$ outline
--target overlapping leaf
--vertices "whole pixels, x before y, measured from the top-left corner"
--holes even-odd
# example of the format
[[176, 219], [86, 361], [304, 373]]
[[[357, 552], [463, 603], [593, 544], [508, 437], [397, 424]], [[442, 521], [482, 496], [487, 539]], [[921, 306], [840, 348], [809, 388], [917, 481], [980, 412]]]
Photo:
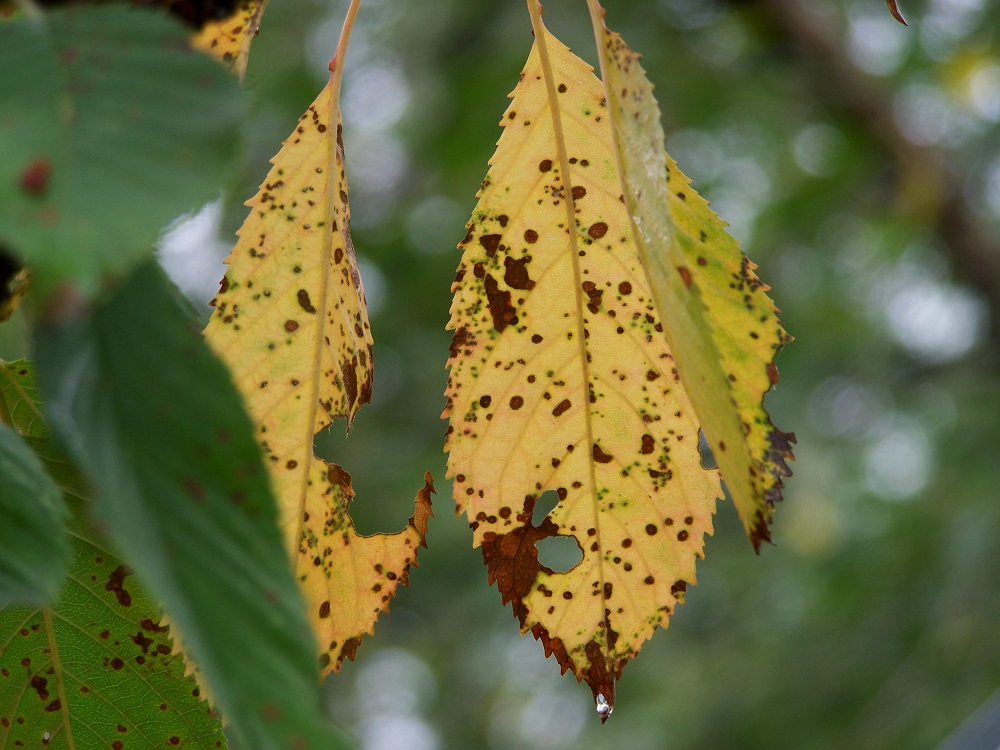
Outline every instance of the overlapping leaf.
[[245, 748], [252, 750], [292, 747], [317, 750], [346, 746], [321, 711], [314, 651], [302, 601], [291, 574], [277, 525], [277, 512], [251, 424], [224, 366], [212, 355], [159, 267], [152, 262], [139, 269], [103, 304], [69, 322], [37, 327], [33, 342], [46, 417], [94, 488], [92, 504], [105, 532], [170, 613], [172, 623], [181, 629], [184, 650], [195, 659], [215, 701]]
[[[563, 665], [591, 686], [602, 719], [613, 709], [615, 678], [656, 627], [665, 625], [688, 583], [695, 582], [695, 568], [721, 490], [717, 473], [700, 467], [699, 424], [663, 333], [664, 323], [646, 279], [621, 191], [603, 87], [587, 66], [547, 32], [535, 16], [535, 43], [502, 123], [504, 129], [462, 247], [450, 325], [455, 331], [449, 363], [449, 468], [459, 509], [466, 513], [494, 581], [521, 621]], [[538, 563], [536, 543], [555, 534], [576, 538], [584, 560], [567, 573], [556, 573]], [[531, 524], [533, 506], [545, 491], [556, 491], [559, 504], [538, 526]]]
[[267, 0], [242, 0], [231, 15], [222, 19], [208, 22], [193, 36], [192, 45], [209, 53], [229, 67], [242, 80], [246, 70], [251, 43], [258, 31]]
[[37, 406], [37, 393], [28, 363], [0, 364], [0, 412], [43, 459], [47, 469], [58, 482], [73, 513], [68, 523], [72, 550], [71, 574], [58, 600], [49, 610], [12, 606], [0, 610], [0, 749], [47, 747], [58, 750], [104, 746], [116, 750], [140, 750], [176, 746], [210, 750], [225, 746], [220, 722], [202, 700], [193, 678], [185, 678], [183, 661], [172, 653], [171, 639], [147, 590], [85, 521], [82, 483], [59, 451], [53, 447]]
[[[41, 463], [16, 432], [0, 421], [0, 518], [4, 519], [0, 527], [0, 608], [12, 603], [30, 605], [43, 605], [55, 598], [64, 576], [69, 551], [63, 527], [66, 511], [57, 487], [45, 471]], [[6, 415], [0, 402], [0, 420]]]
[[755, 266], [742, 252], [721, 221], [694, 190], [669, 155], [663, 162], [663, 135], [659, 109], [637, 54], [603, 24], [603, 12], [595, 0], [589, 0], [598, 46], [623, 198], [632, 218], [635, 239], [669, 345], [735, 505], [755, 548], [770, 539], [769, 528], [775, 502], [781, 499], [782, 479], [789, 475], [790, 444], [795, 438], [775, 428], [763, 406], [764, 394], [779, 380], [774, 357], [788, 339], [765, 286], [754, 273]]
[[188, 47], [185, 30], [161, 13], [117, 6], [75, 7], [47, 13], [43, 21], [22, 17], [0, 23], [0, 207], [0, 242], [6, 254], [24, 261], [32, 269], [35, 294], [45, 298], [66, 282], [88, 295], [97, 294], [111, 277], [119, 277], [151, 254], [154, 240], [166, 222], [217, 195], [222, 179], [239, 143], [237, 135], [245, 104], [235, 81], [214, 61]]
[[417, 546], [424, 543], [432, 489], [429, 475], [417, 496], [415, 514], [402, 533], [364, 537], [357, 535], [347, 509], [353, 493], [348, 472], [313, 455], [313, 436], [340, 416], [350, 424], [360, 406], [370, 400], [372, 379], [371, 339], [364, 295], [352, 241], [339, 107], [340, 67], [336, 65], [326, 85], [272, 161], [273, 165], [258, 194], [246, 204], [252, 209], [226, 262], [229, 266], [204, 335], [229, 366], [255, 424], [279, 505], [285, 537], [320, 645], [322, 667], [336, 670], [345, 658], [353, 657], [362, 636], [370, 631], [415, 559]]

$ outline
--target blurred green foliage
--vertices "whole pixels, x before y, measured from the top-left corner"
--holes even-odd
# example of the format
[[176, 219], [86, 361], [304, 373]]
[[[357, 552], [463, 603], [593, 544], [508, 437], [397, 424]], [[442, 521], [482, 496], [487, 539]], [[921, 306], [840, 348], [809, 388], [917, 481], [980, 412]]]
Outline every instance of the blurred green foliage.
[[[744, 244], [797, 340], [778, 358], [782, 382], [767, 401], [777, 426], [798, 433], [797, 460], [773, 529], [776, 545], [755, 557], [728, 502], [722, 502], [698, 580], [666, 633], [657, 635], [622, 675], [615, 715], [601, 728], [586, 689], [559, 671], [531, 638], [519, 639], [510, 609], [502, 609], [462, 520], [453, 517], [441, 450], [450, 281], [458, 261], [457, 244], [499, 134], [498, 122], [532, 41], [522, 2], [443, 0], [418, 3], [367, 0], [352, 39], [344, 90], [345, 134], [355, 239], [370, 304], [377, 367], [373, 405], [361, 411], [348, 438], [337, 425], [318, 447], [352, 473], [358, 496], [351, 510], [362, 532], [398, 530], [409, 516], [412, 490], [427, 467], [437, 479], [437, 513], [418, 567], [354, 662], [326, 682], [333, 715], [368, 750], [619, 748], [996, 748], [996, 733], [977, 745], [948, 735], [995, 718], [996, 706], [970, 718], [1000, 685], [1000, 503], [998, 337], [1000, 187], [1000, 5], [982, 0], [910, 0], [901, 7], [911, 26], [900, 27], [878, 0], [620, 0], [609, 3], [608, 23], [641, 53], [664, 110], [668, 149]], [[246, 160], [218, 212], [203, 214], [202, 240], [177, 235], [165, 244], [165, 262], [200, 308], [223, 273], [220, 260], [279, 144], [322, 84], [347, 2], [271, 2], [251, 55], [247, 83], [255, 103], [245, 131]], [[582, 0], [547, 0], [546, 23], [580, 55], [594, 63], [592, 34]], [[0, 329], [0, 345], [9, 357], [21, 350], [17, 321]], [[195, 264], [185, 245], [214, 246], [216, 265]]]

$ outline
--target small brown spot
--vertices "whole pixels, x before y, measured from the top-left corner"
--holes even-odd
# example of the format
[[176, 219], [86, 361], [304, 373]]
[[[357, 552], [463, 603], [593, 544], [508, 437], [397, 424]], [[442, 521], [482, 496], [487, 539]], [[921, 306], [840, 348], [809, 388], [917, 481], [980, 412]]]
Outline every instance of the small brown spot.
[[718, 445], [720, 450], [724, 452], [725, 450], [726, 452], [726, 446], [724, 442], [725, 441], [720, 441]]
[[683, 266], [679, 266], [678, 270], [687, 289], [690, 289], [693, 281], [692, 276], [690, 270]]
[[567, 591], [564, 591], [562, 595], [564, 599], [568, 600], [572, 599], [573, 596], [571, 592]]
[[316, 309], [311, 303], [310, 297], [308, 293], [304, 288], [297, 291], [297, 299], [300, 306], [303, 310], [309, 313], [316, 313]]
[[599, 463], [608, 463], [613, 460], [613, 456], [604, 452], [598, 444], [594, 444], [592, 452], [594, 460]]
[[543, 341], [543, 337], [541, 335], [537, 334], [533, 334], [531, 338], [531, 341], [536, 344], [540, 343]]
[[642, 437], [641, 454], [652, 454], [655, 448], [655, 439], [649, 434], [644, 434]]
[[633, 542], [631, 538], [626, 538], [622, 541], [621, 546], [626, 549], [630, 548], [632, 546]]
[[290, 333], [296, 331], [299, 325], [296, 321], [292, 320], [287, 320], [284, 325], [285, 330]]
[[707, 260], [705, 257], [699, 256], [697, 260], [698, 265], [702, 266], [706, 266], [707, 264]]
[[579, 200], [586, 196], [587, 192], [585, 187], [581, 186], [574, 186], [572, 189], [572, 196], [575, 200]]
[[604, 222], [596, 222], [589, 227], [588, 232], [589, 236], [594, 239], [600, 239], [608, 232], [608, 225]]
[[654, 577], [650, 575], [644, 579], [644, 583], [647, 585], [652, 585], [655, 581]]
[[565, 93], [567, 89], [566, 85], [562, 83], [560, 83], [557, 89], [559, 93]]
[[124, 662], [120, 658], [116, 657], [111, 660], [110, 665], [115, 671], [120, 670], [124, 666]]
[[318, 613], [320, 618], [324, 619], [329, 617], [331, 608], [329, 600], [322, 602], [319, 608]]
[[510, 399], [509, 405], [511, 409], [516, 410], [520, 409], [523, 405], [523, 398], [519, 396], [515, 396]]
[[571, 403], [569, 399], [564, 399], [552, 410], [552, 414], [557, 417], [560, 416], [571, 408]]
[[553, 162], [549, 159], [544, 159], [539, 164], [539, 171], [545, 173], [550, 171], [552, 167]]
[[686, 529], [682, 529], [677, 533], [677, 537], [678, 541], [684, 541], [688, 539], [690, 533]]
[[125, 565], [119, 565], [110, 575], [108, 582], [105, 586], [105, 590], [113, 592], [121, 606], [126, 607], [131, 606], [131, 595], [123, 586], [124, 579], [132, 573]]
[[530, 244], [534, 244], [538, 239], [539, 235], [535, 230], [529, 229], [524, 232], [524, 238], [526, 242]]
[[46, 159], [42, 158], [38, 158], [31, 161], [22, 172], [20, 178], [20, 183], [23, 190], [29, 194], [38, 196], [44, 193], [48, 186], [49, 179], [51, 172], [51, 163]]

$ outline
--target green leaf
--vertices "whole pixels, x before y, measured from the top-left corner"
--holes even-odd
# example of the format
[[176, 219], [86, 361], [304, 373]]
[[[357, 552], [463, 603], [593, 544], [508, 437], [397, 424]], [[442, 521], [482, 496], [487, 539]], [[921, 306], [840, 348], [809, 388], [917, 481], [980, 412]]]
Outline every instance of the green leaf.
[[52, 439], [50, 430], [41, 413], [41, 401], [36, 382], [33, 365], [25, 360], [18, 360], [10, 363], [0, 361], [0, 412], [3, 416], [3, 420], [15, 429], [24, 441], [41, 460], [48, 474], [64, 494], [83, 500], [87, 495], [85, 483], [78, 471], [65, 454]]
[[222, 179], [238, 144], [237, 131], [245, 109], [238, 83], [213, 59], [188, 47], [186, 30], [165, 15], [116, 5], [100, 7], [77, 7], [44, 15], [44, 20], [19, 19], [0, 23], [0, 206], [0, 245], [23, 258], [33, 270], [33, 290], [44, 297], [63, 281], [77, 283], [85, 296], [99, 291], [107, 276], [119, 275], [151, 253], [159, 230], [171, 219], [216, 196]]
[[64, 529], [66, 510], [62, 502], [59, 489], [46, 473], [40, 461], [19, 436], [7, 425], [0, 423], [0, 608], [11, 604], [42, 605], [55, 598], [64, 576], [69, 556], [69, 548]]
[[168, 746], [175, 737], [179, 746], [208, 750], [223, 746], [221, 723], [201, 700], [193, 677], [185, 677], [183, 660], [172, 652], [172, 643], [149, 594], [85, 520], [82, 484], [71, 464], [50, 441], [49, 430], [41, 416], [33, 373], [28, 362], [0, 363], [0, 412], [39, 455], [51, 475], [58, 480], [73, 511], [68, 523], [72, 552], [69, 577], [58, 603], [46, 610], [10, 607], [0, 612], [0, 748], [37, 747], [49, 736], [48, 748], [81, 748], [94, 746], [137, 750]]
[[125, 557], [162, 601], [213, 697], [247, 749], [297, 748], [323, 750], [344, 746], [320, 713], [317, 664], [298, 589], [289, 570], [267, 477], [247, 415], [223, 365], [212, 356], [193, 323], [185, 316], [157, 265], [142, 266], [93, 316], [64, 326], [39, 328], [35, 340], [40, 382], [50, 420], [97, 488], [96, 511]]
[[0, 611], [0, 700], [0, 750], [48, 746], [49, 750], [96, 748], [139, 750], [177, 746], [201, 750], [224, 747], [221, 723], [201, 699], [193, 676], [186, 677], [182, 656], [172, 653], [172, 643], [149, 594], [117, 557], [111, 554], [82, 519], [83, 504], [73, 500], [71, 575], [59, 601], [50, 609], [39, 610], [13, 606]]

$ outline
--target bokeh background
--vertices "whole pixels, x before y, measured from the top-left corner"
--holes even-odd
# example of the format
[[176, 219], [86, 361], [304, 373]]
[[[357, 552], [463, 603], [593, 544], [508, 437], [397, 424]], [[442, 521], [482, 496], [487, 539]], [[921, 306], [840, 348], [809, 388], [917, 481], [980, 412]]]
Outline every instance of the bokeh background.
[[[879, 0], [607, 0], [608, 23], [641, 53], [663, 109], [668, 149], [758, 264], [795, 342], [780, 355], [781, 383], [766, 401], [778, 427], [798, 434], [797, 457], [773, 531], [776, 545], [755, 556], [728, 501], [721, 503], [696, 586], [666, 632], [658, 633], [622, 674], [614, 716], [601, 727], [587, 688], [562, 675], [491, 590], [463, 519], [454, 518], [442, 447], [450, 291], [464, 229], [499, 132], [498, 122], [533, 39], [522, 0], [365, 0], [352, 40], [344, 83], [345, 134], [354, 230], [376, 343], [375, 397], [345, 438], [342, 423], [316, 441], [319, 452], [350, 470], [358, 495], [351, 512], [363, 533], [401, 529], [426, 468], [437, 478], [436, 516], [417, 568], [357, 657], [325, 686], [332, 714], [364, 750], [778, 748], [918, 748], [994, 750], [1000, 743], [1000, 508], [1000, 4], [986, 0], [901, 0], [909, 28], [897, 24]], [[246, 82], [255, 100], [245, 133], [245, 160], [224, 196], [164, 236], [162, 260], [200, 310], [218, 287], [225, 253], [274, 151], [323, 84], [347, 2], [271, 0], [251, 56]], [[548, 28], [593, 64], [593, 38], [583, 0], [547, 0]], [[17, 321], [0, 332], [5, 356], [24, 354]]]

